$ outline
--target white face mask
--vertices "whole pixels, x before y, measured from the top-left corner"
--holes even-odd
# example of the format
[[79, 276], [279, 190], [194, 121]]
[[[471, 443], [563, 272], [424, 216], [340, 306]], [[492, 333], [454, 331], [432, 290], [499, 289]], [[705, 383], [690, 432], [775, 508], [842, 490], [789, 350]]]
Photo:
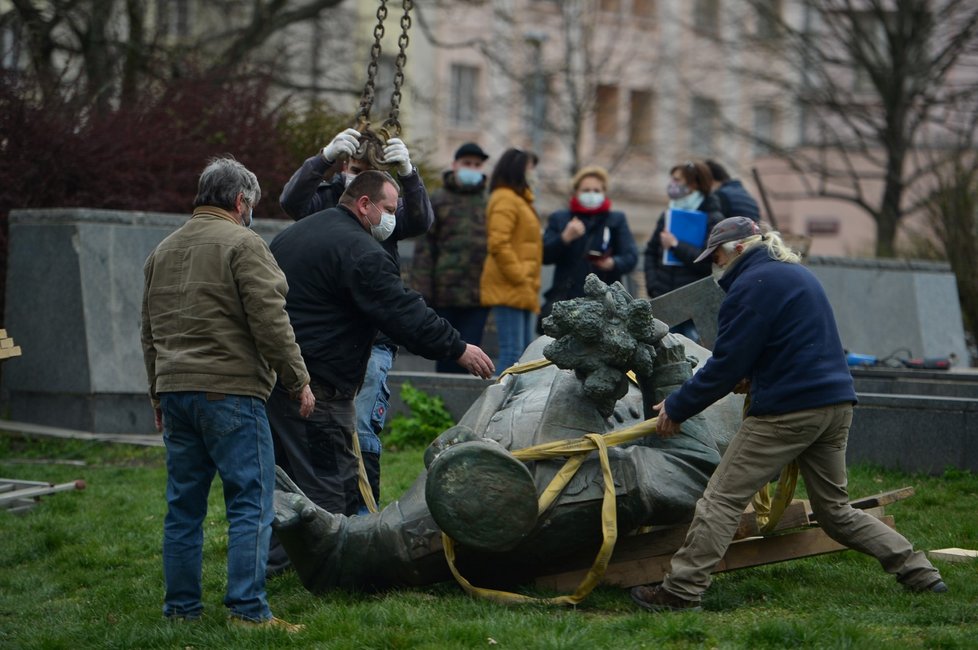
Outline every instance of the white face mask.
[[381, 222], [377, 225], [371, 225], [371, 233], [374, 238], [379, 241], [384, 241], [390, 237], [394, 230], [396, 225], [396, 219], [394, 214], [382, 212], [381, 217]]
[[703, 195], [700, 191], [696, 190], [678, 199], [674, 199], [669, 202], [669, 207], [684, 210], [696, 210], [703, 201]]
[[600, 207], [605, 202], [605, 195], [600, 192], [580, 192], [577, 196], [579, 204], [586, 208], [592, 209]]

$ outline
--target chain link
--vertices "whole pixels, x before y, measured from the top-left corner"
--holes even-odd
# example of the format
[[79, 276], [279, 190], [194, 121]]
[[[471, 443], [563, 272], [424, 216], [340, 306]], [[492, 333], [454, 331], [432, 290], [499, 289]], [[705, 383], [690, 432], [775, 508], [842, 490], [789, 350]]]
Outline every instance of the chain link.
[[391, 97], [391, 108], [388, 119], [384, 122], [384, 128], [398, 135], [401, 129], [399, 121], [399, 106], [402, 96], [401, 89], [404, 79], [404, 69], [406, 62], [406, 50], [409, 44], [409, 32], [412, 22], [409, 11], [413, 8], [413, 0], [402, 0], [403, 14], [400, 21], [402, 31], [398, 39], [399, 52], [395, 60], [395, 73], [393, 81], [393, 89]]
[[413, 0], [402, 0], [403, 14], [400, 20], [401, 33], [398, 39], [399, 52], [395, 60], [395, 71], [389, 117], [377, 131], [370, 128], [370, 115], [376, 95], [375, 83], [382, 51], [381, 42], [385, 32], [384, 23], [388, 13], [387, 0], [379, 0], [380, 4], [377, 10], [377, 24], [374, 29], [374, 40], [367, 69], [367, 77], [356, 118], [356, 127], [361, 133], [360, 144], [352, 157], [357, 160], [366, 160], [373, 168], [386, 169], [387, 165], [382, 161], [384, 147], [388, 139], [399, 136], [401, 129], [399, 121], [399, 106], [402, 96], [401, 89], [404, 79], [404, 68], [406, 61], [406, 50], [409, 44], [408, 32], [411, 25], [410, 11], [413, 7]]
[[369, 116], [375, 97], [375, 82], [382, 50], [381, 42], [385, 33], [384, 22], [388, 13], [386, 4], [388, 0], [380, 0], [376, 15], [378, 21], [374, 29], [374, 42], [371, 47], [371, 54], [367, 69], [367, 79], [362, 94], [359, 108], [356, 118], [358, 123], [365, 124], [369, 122]]

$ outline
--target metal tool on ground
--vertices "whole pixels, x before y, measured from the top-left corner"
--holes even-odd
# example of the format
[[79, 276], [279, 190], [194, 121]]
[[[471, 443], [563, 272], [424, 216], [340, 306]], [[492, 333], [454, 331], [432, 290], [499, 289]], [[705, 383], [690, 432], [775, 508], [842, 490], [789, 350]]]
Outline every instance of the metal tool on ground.
[[78, 480], [60, 484], [12, 479], [0, 478], [0, 507], [12, 513], [22, 513], [34, 507], [39, 501], [41, 496], [72, 490], [83, 490], [86, 486], [83, 480]]

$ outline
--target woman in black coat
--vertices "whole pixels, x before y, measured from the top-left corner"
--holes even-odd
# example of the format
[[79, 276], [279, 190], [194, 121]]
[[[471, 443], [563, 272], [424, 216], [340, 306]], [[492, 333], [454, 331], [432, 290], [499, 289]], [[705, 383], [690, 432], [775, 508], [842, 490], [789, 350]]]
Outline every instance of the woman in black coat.
[[[713, 179], [707, 164], [700, 162], [687, 162], [673, 167], [670, 171], [671, 178], [667, 191], [670, 209], [699, 211], [705, 214], [705, 228], [701, 241], [683, 241], [665, 228], [666, 212], [659, 216], [656, 228], [645, 249], [644, 266], [647, 292], [651, 299], [710, 275], [712, 262], [709, 258], [697, 264], [693, 262], [705, 248], [706, 238], [713, 227], [723, 219], [719, 203], [711, 191]], [[694, 340], [698, 340], [698, 336], [691, 322], [673, 325], [672, 331], [683, 334]], [[670, 250], [672, 264], [666, 264], [663, 259], [665, 250]]]
[[[550, 215], [543, 239], [543, 263], [555, 265], [552, 287], [544, 294], [545, 301], [540, 318], [547, 316], [554, 302], [582, 296], [584, 283], [588, 274], [594, 273], [605, 283], [619, 281], [637, 265], [638, 249], [623, 212], [611, 210], [611, 202], [607, 195], [609, 179], [607, 171], [597, 166], [588, 166], [578, 171], [573, 180], [573, 190], [568, 209], [559, 210]], [[538, 332], [543, 333], [538, 322]]]

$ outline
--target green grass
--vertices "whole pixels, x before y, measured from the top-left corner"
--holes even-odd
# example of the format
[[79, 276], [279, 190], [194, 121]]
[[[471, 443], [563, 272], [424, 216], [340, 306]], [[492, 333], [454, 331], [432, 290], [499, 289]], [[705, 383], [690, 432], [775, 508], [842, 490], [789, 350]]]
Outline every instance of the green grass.
[[[277, 632], [228, 629], [222, 604], [226, 534], [219, 483], [214, 484], [205, 534], [205, 616], [197, 623], [165, 623], [161, 617], [162, 582], [160, 553], [165, 479], [162, 450], [74, 441], [18, 438], [0, 435], [0, 477], [59, 482], [85, 478], [87, 489], [46, 496], [30, 513], [20, 516], [0, 512], [0, 648], [481, 648], [495, 645], [501, 648], [975, 648], [978, 644], [978, 565], [936, 562], [952, 590], [943, 596], [907, 593], [871, 559], [851, 551], [717, 575], [704, 600], [704, 613], [652, 614], [636, 609], [624, 590], [599, 588], [577, 609], [533, 605], [505, 606], [468, 597], [454, 584], [376, 594], [332, 593], [325, 597], [310, 596], [291, 573], [272, 580], [267, 587], [274, 613], [287, 620], [307, 625], [306, 631], [294, 637]], [[917, 495], [887, 508], [900, 530], [922, 549], [978, 546], [978, 476], [949, 470], [943, 477], [910, 476], [863, 467], [852, 468], [850, 493], [859, 497], [912, 484]], [[383, 494], [389, 501], [414, 480], [422, 464], [421, 450], [383, 454]], [[63, 460], [84, 460], [85, 466], [64, 465]]]

